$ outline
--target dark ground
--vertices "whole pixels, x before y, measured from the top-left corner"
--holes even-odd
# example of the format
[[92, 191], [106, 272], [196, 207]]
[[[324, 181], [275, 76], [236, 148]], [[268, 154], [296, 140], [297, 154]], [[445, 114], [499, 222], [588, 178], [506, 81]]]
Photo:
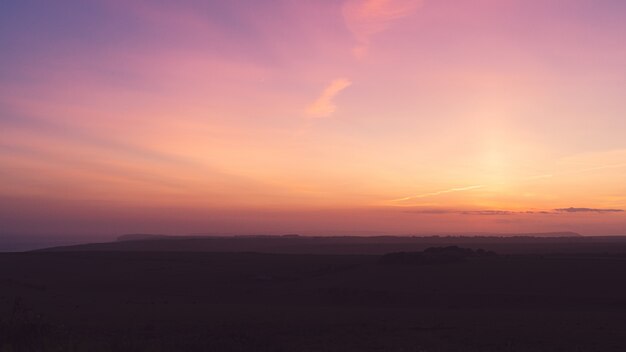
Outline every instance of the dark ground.
[[[472, 248], [500, 246], [500, 256], [471, 257], [459, 262], [427, 264], [382, 264], [380, 255], [278, 254], [183, 251], [184, 245], [171, 240], [119, 242], [111, 245], [71, 247], [56, 251], [0, 254], [0, 351], [478, 351], [626, 351], [626, 241], [622, 238], [583, 246], [580, 239], [540, 239], [523, 244], [509, 240], [475, 243], [460, 240], [459, 246]], [[338, 252], [337, 248], [319, 242], [312, 252]], [[210, 248], [206, 241], [187, 239], [203, 250]], [[165, 245], [158, 241], [167, 241], [176, 252], [155, 251]], [[554, 243], [559, 241], [563, 254], [554, 253]], [[250, 247], [243, 241], [240, 248]]]

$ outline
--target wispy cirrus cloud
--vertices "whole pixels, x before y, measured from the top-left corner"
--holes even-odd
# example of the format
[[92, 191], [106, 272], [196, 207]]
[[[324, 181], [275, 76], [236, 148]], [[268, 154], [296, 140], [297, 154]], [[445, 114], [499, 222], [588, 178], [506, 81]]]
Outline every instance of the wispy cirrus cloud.
[[336, 108], [334, 101], [335, 97], [344, 90], [349, 87], [352, 83], [348, 78], [339, 78], [334, 80], [326, 87], [318, 98], [312, 104], [307, 107], [306, 114], [312, 117], [329, 117], [335, 112]]
[[562, 213], [613, 213], [624, 212], [624, 210], [620, 209], [614, 209], [592, 208], [584, 208], [571, 207], [567, 208], [562, 208], [554, 209], [555, 212]]
[[415, 199], [425, 198], [445, 194], [457, 192], [468, 191], [482, 188], [487, 187], [484, 185], [474, 185], [472, 186], [452, 188], [444, 190], [433, 192], [416, 195], [391, 200], [391, 202], [403, 202]]
[[[411, 15], [422, 4], [423, 0], [347, 0], [342, 7], [342, 12], [345, 24], [355, 37], [359, 44], [353, 50], [354, 55], [358, 58], [362, 58], [366, 53], [369, 47], [370, 37], [374, 34], [385, 30], [391, 21]], [[307, 107], [306, 114], [312, 117], [327, 117], [332, 115], [336, 109], [334, 98], [342, 91], [353, 83], [347, 78], [337, 78], [326, 87], [317, 100]]]
[[492, 216], [503, 216], [526, 215], [555, 215], [575, 213], [598, 213], [602, 214], [613, 213], [620, 213], [625, 211], [621, 209], [589, 208], [579, 208], [572, 207], [568, 208], [560, 208], [549, 210], [524, 210], [520, 211], [510, 210], [494, 210], [490, 209], [482, 210], [468, 210], [449, 208], [423, 208], [404, 211], [407, 213], [431, 215], [460, 214], [458, 215]]
[[407, 213], [419, 214], [434, 215], [456, 214], [465, 215], [490, 216], [503, 216], [525, 214], [549, 214], [554, 213], [549, 211], [536, 211], [532, 210], [526, 211], [493, 210], [465, 210], [459, 209], [437, 208], [432, 209], [417, 209], [404, 211]]
[[422, 4], [423, 0], [348, 0], [344, 5], [342, 10], [345, 23], [348, 28], [353, 34], [357, 40], [359, 44], [352, 50], [356, 57], [361, 58], [367, 53], [370, 42], [370, 37], [375, 34], [384, 31], [393, 20], [409, 16], [417, 10]]

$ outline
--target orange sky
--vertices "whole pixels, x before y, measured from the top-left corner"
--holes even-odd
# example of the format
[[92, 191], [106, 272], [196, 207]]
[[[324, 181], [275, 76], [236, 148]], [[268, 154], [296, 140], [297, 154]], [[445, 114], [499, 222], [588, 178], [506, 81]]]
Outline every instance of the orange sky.
[[412, 234], [417, 233], [571, 231], [589, 234], [626, 234], [626, 108], [626, 3], [620, 0], [576, 0], [555, 2], [539, 0], [378, 0], [172, 1], [29, 0], [0, 4], [0, 174], [0, 233], [81, 233], [114, 234], [131, 232], [198, 233]]

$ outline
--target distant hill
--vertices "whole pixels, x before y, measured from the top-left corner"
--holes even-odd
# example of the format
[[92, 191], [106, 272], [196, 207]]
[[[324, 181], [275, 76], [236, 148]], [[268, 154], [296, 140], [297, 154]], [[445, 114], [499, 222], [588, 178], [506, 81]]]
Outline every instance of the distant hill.
[[120, 241], [139, 241], [144, 240], [161, 239], [165, 239], [174, 237], [176, 236], [172, 236], [161, 234], [126, 234], [120, 236], [115, 240]]
[[[515, 234], [509, 235], [507, 236], [518, 237], [530, 237], [549, 238], [553, 238], [574, 237], [584, 237], [584, 236], [578, 233], [572, 232], [548, 232], [546, 233], [535, 233], [519, 234]], [[506, 236], [508, 235], [504, 235], [502, 236]]]
[[379, 255], [396, 252], [422, 251], [430, 247], [458, 246], [475, 250], [480, 248], [502, 254], [545, 253], [593, 253], [605, 252], [609, 253], [626, 252], [626, 237], [588, 237], [573, 233], [561, 232], [557, 233], [492, 235], [488, 236], [430, 236], [426, 237], [410, 236], [405, 237], [393, 236], [360, 237], [352, 236], [322, 237], [296, 236], [241, 236], [237, 237], [201, 236], [177, 236], [138, 234], [120, 236], [119, 241], [49, 248], [40, 251], [125, 251], [148, 252], [245, 252], [299, 254], [324, 254]]
[[127, 234], [117, 237], [117, 241], [163, 240], [167, 239], [174, 240], [189, 239], [212, 238], [235, 238], [239, 239], [268, 238], [309, 239], [317, 238], [321, 240], [335, 238], [352, 239], [357, 241], [360, 239], [367, 240], [365, 239], [390, 240], [398, 240], [403, 241], [408, 238], [457, 237], [461, 236], [469, 238], [494, 237], [521, 237], [552, 238], [585, 237], [581, 234], [574, 232], [548, 232], [544, 233], [483, 233], [461, 234], [454, 235], [448, 234], [441, 236], [435, 235], [413, 236], [409, 235], [405, 236], [326, 236], [322, 237], [314, 236], [303, 236], [298, 234], [272, 235], [201, 235], [175, 235], [153, 234]]

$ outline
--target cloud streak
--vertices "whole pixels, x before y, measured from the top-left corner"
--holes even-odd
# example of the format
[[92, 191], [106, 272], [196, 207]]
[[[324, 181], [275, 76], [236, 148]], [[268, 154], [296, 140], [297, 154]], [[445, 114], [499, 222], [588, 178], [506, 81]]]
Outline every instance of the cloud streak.
[[549, 210], [532, 210], [522, 211], [500, 210], [466, 210], [441, 208], [421, 209], [409, 210], [405, 212], [408, 213], [430, 215], [439, 215], [454, 214], [480, 216], [503, 216], [526, 215], [560, 215], [576, 213], [598, 213], [602, 214], [613, 213], [620, 213], [625, 211], [621, 209], [586, 208], [579, 208], [571, 207], [569, 208], [560, 208]]
[[591, 208], [582, 208], [571, 207], [567, 208], [562, 208], [554, 209], [555, 212], [562, 213], [611, 213], [624, 212], [624, 210], [620, 209], [613, 209]]
[[352, 82], [345, 78], [339, 78], [332, 81], [323, 91], [316, 101], [307, 107], [306, 112], [310, 117], [329, 117], [336, 111], [336, 107], [334, 100], [338, 94], [350, 86]]
[[391, 200], [391, 202], [402, 202], [410, 200], [415, 199], [425, 198], [445, 194], [473, 190], [483, 188], [486, 186], [484, 185], [475, 185], [471, 186], [455, 188], [434, 192], [428, 193], [412, 196]]
[[370, 42], [370, 37], [375, 34], [384, 31], [388, 26], [390, 22], [410, 15], [418, 9], [422, 4], [422, 0], [348, 0], [344, 5], [342, 10], [345, 23], [348, 28], [353, 34], [357, 40], [359, 44], [352, 50], [356, 57], [360, 58], [366, 55]]

